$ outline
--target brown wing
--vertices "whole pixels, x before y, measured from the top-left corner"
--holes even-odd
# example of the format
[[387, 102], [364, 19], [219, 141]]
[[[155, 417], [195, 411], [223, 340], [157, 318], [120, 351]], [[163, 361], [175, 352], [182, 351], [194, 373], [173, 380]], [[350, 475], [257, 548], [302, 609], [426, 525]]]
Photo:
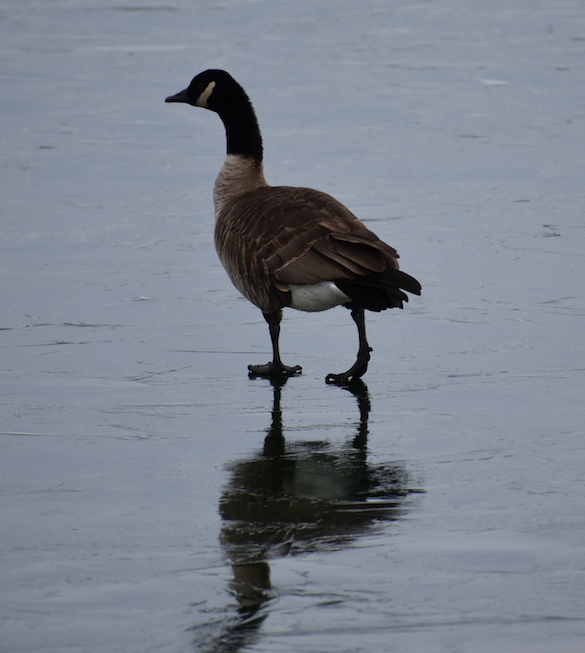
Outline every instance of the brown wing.
[[398, 270], [398, 254], [395, 249], [384, 243], [344, 206], [328, 194], [305, 188], [268, 186], [241, 194], [219, 218], [216, 228], [216, 244], [224, 265], [236, 286], [254, 303], [261, 305], [253, 296], [260, 288], [242, 288], [240, 284], [251, 278], [264, 287], [266, 293], [272, 287], [286, 293], [289, 285], [311, 284], [326, 280], [356, 280], [390, 271]]
[[251, 193], [254, 197], [249, 206], [251, 227], [247, 235], [253, 242], [256, 253], [280, 282], [296, 284], [310, 284], [325, 280], [353, 278], [383, 271], [388, 267], [397, 268], [398, 255], [395, 249], [385, 244], [342, 204], [327, 194], [310, 189], [287, 187], [266, 187]]

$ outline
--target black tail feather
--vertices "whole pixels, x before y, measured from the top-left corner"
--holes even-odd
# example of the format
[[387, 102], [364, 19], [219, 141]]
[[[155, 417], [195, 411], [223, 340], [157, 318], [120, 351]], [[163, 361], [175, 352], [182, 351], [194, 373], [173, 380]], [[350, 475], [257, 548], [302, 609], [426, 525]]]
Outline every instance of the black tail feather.
[[367, 310], [378, 312], [390, 308], [403, 308], [403, 302], [408, 302], [408, 296], [402, 291], [404, 290], [420, 296], [422, 287], [419, 282], [409, 275], [399, 270], [390, 269], [382, 273], [377, 273], [356, 279], [348, 280], [335, 280], [334, 282], [340, 290], [350, 297], [355, 304]]

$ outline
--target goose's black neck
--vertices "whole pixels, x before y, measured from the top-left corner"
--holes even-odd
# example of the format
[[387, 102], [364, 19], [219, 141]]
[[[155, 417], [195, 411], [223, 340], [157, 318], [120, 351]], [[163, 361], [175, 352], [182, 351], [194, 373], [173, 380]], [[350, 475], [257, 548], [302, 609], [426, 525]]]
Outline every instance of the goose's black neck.
[[263, 156], [263, 149], [261, 133], [254, 109], [245, 91], [234, 82], [236, 87], [230, 95], [214, 109], [219, 115], [225, 125], [227, 144], [227, 154], [240, 155], [248, 158], [252, 158], [258, 162], [262, 162]]

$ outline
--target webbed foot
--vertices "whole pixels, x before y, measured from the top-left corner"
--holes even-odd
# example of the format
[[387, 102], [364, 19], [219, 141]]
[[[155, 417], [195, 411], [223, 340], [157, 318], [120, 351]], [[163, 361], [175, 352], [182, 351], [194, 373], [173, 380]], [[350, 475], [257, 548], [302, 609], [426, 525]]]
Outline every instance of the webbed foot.
[[356, 380], [362, 377], [366, 373], [370, 357], [371, 347], [368, 346], [359, 352], [357, 360], [351, 368], [344, 373], [336, 374], [328, 374], [325, 379], [327, 384], [345, 384], [352, 380]]
[[290, 376], [297, 375], [302, 373], [302, 367], [298, 365], [294, 366], [287, 366], [281, 363], [270, 362], [263, 365], [248, 365], [249, 376], [271, 377], [278, 376]]

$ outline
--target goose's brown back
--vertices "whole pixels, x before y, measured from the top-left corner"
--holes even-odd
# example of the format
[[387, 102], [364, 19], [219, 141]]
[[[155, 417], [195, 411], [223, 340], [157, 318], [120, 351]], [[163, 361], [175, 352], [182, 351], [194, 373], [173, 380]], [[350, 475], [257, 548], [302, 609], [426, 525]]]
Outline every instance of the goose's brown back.
[[313, 189], [281, 186], [272, 187], [267, 185], [233, 197], [216, 215], [215, 243], [221, 260], [234, 284], [249, 300], [267, 313], [290, 304], [289, 285], [315, 284], [322, 281], [361, 280], [373, 274], [379, 275], [398, 269], [398, 253], [374, 234], [347, 208], [328, 194]]

